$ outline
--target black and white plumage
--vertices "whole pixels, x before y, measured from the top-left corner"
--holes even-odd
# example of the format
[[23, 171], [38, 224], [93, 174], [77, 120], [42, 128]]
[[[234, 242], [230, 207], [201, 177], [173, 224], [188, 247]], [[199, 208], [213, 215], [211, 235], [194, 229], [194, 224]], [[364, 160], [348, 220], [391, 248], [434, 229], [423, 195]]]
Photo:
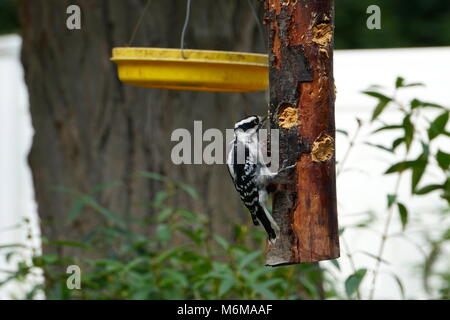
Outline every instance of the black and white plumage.
[[245, 205], [250, 212], [254, 224], [258, 225], [260, 221], [268, 235], [269, 241], [274, 244], [279, 234], [279, 227], [267, 209], [265, 205], [268, 195], [267, 188], [270, 182], [278, 173], [271, 172], [267, 166], [263, 163], [262, 148], [258, 135], [259, 130], [261, 125], [260, 120], [257, 116], [251, 116], [241, 120], [235, 124], [234, 131], [234, 136], [227, 160], [227, 165], [236, 189]]

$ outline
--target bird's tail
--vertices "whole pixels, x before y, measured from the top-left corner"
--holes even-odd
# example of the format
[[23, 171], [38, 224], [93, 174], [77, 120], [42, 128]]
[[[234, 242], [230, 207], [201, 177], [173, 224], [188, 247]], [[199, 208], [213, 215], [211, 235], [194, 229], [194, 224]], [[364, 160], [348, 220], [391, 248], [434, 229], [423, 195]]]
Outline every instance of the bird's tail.
[[257, 217], [262, 224], [264, 228], [268, 235], [269, 241], [273, 244], [275, 243], [279, 234], [279, 227], [273, 218], [265, 207], [261, 205], [258, 205], [255, 213]]

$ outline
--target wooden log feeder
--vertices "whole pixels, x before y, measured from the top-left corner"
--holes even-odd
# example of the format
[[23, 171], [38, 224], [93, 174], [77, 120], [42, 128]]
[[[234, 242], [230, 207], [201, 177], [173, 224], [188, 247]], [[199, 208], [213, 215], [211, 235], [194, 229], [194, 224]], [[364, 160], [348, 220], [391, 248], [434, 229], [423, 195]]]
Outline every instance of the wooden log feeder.
[[264, 0], [264, 22], [268, 28], [269, 45], [270, 123], [272, 129], [279, 129], [279, 141], [280, 162], [297, 163], [295, 169], [276, 181], [273, 197], [273, 215], [280, 228], [280, 237], [274, 245], [269, 245], [266, 254], [266, 265], [273, 266], [309, 262], [315, 262], [339, 257], [339, 240], [337, 220], [335, 157], [335, 127], [334, 112], [335, 90], [333, 75], [334, 0]]

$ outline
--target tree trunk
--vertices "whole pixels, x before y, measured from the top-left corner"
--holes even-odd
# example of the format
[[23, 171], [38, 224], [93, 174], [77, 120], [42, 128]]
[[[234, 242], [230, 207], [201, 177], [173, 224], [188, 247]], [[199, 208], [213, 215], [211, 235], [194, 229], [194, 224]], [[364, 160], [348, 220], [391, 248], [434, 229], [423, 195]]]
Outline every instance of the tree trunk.
[[[52, 240], [78, 240], [88, 229], [106, 224], [103, 217], [85, 212], [71, 224], [67, 224], [67, 217], [72, 199], [54, 188], [61, 186], [91, 194], [94, 188], [109, 182], [118, 181], [122, 184], [117, 187], [97, 188], [95, 197], [101, 205], [124, 217], [153, 217], [153, 208], [135, 205], [150, 201], [162, 187], [160, 182], [133, 177], [140, 171], [157, 172], [192, 186], [200, 193], [200, 199], [195, 201], [181, 197], [175, 205], [207, 213], [210, 217], [212, 232], [230, 237], [233, 223], [248, 224], [250, 220], [241, 203], [228, 176], [225, 165], [173, 165], [170, 159], [171, 149], [175, 143], [170, 141], [172, 130], [184, 127], [193, 132], [193, 120], [203, 120], [203, 128], [232, 128], [233, 123], [246, 114], [265, 113], [264, 92], [250, 94], [189, 92], [135, 88], [118, 81], [115, 65], [109, 61], [113, 46], [126, 46], [147, 1], [129, 0], [32, 0], [21, 0], [20, 5], [23, 42], [23, 60], [29, 92], [30, 106], [35, 134], [29, 160], [32, 171], [39, 215], [41, 219], [43, 236]], [[247, 1], [222, 1], [198, 0], [192, 2], [191, 18], [186, 37], [186, 48], [264, 52], [264, 44], [260, 38], [256, 22]], [[186, 8], [186, 0], [153, 0], [132, 45], [151, 47], [179, 47], [179, 41]], [[66, 26], [66, 8], [73, 4], [79, 5], [82, 13], [81, 30], [68, 30]], [[74, 249], [58, 247], [63, 255], [74, 254]], [[44, 247], [46, 253], [57, 249]]]
[[333, 259], [339, 257], [339, 243], [337, 223], [337, 207], [336, 203], [334, 141], [335, 136], [334, 113], [335, 92], [333, 74], [333, 44], [334, 8], [333, 0], [265, 0], [266, 20], [269, 29], [270, 54], [270, 99], [271, 127], [280, 130], [280, 162], [297, 163], [295, 171], [277, 183], [273, 201], [273, 214], [281, 229], [281, 238], [273, 246], [269, 246], [266, 263], [272, 266], [304, 262], [314, 262], [327, 259]]

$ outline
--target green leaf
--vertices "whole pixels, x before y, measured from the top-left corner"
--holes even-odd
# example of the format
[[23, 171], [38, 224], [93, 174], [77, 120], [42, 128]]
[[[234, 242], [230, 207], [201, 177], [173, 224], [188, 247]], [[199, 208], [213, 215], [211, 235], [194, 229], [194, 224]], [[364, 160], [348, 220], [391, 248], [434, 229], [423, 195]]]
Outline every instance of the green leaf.
[[159, 240], [163, 243], [167, 243], [170, 240], [171, 236], [171, 230], [169, 226], [165, 224], [159, 224], [156, 230], [156, 235]]
[[87, 195], [85, 195], [83, 199], [84, 199], [84, 201], [85, 205], [90, 207], [102, 215], [109, 220], [116, 223], [118, 225], [122, 227], [126, 226], [125, 225], [125, 224], [121, 217], [117, 216], [115, 213], [110, 210], [103, 207], [92, 197]]
[[401, 173], [402, 172], [408, 169], [412, 168], [416, 165], [416, 161], [404, 161], [402, 162], [396, 163], [386, 170], [385, 174], [389, 174], [397, 172]]
[[358, 289], [363, 279], [367, 272], [367, 269], [358, 269], [356, 272], [348, 277], [345, 282], [345, 290], [348, 297], [351, 297]]
[[251, 253], [244, 256], [238, 263], [238, 267], [240, 270], [243, 269], [249, 264], [256, 259], [261, 256], [261, 251], [259, 250], [256, 251]]
[[414, 135], [414, 126], [411, 121], [410, 116], [411, 115], [409, 115], [405, 117], [403, 122], [403, 126], [405, 134], [404, 139], [406, 146], [406, 148], [408, 151], [412, 143]]
[[445, 109], [446, 108], [441, 105], [437, 104], [428, 102], [421, 101], [417, 99], [413, 99], [410, 103], [411, 109], [422, 108], [429, 107], [441, 109]]
[[400, 77], [397, 77], [395, 85], [396, 89], [410, 87], [420, 86], [424, 86], [424, 84], [422, 83], [417, 83], [419, 82], [413, 83], [408, 83], [410, 84], [405, 83], [404, 78]]
[[376, 133], [383, 131], [390, 130], [401, 129], [405, 126], [403, 125], [385, 125], [387, 126], [383, 126], [379, 128], [372, 132], [373, 134]]
[[388, 201], [388, 208], [390, 208], [396, 201], [397, 196], [393, 194], [389, 194], [387, 195]]
[[162, 286], [172, 283], [176, 283], [178, 285], [185, 288], [189, 286], [188, 280], [184, 274], [174, 269], [173, 269], [168, 268], [164, 270], [164, 277], [161, 283]]
[[177, 212], [184, 218], [188, 221], [191, 222], [195, 222], [199, 221], [200, 216], [201, 215], [196, 212], [191, 211], [186, 209], [178, 209]]
[[153, 262], [157, 265], [162, 263], [170, 259], [175, 256], [181, 251], [188, 246], [186, 245], [183, 245], [179, 246], [161, 253], [159, 256], [157, 256]]
[[127, 264], [124, 268], [125, 271], [129, 271], [139, 267], [139, 266], [144, 265], [147, 263], [147, 258], [141, 257], [137, 257]]
[[403, 86], [404, 88], [407, 87], [411, 87], [422, 86], [426, 86], [422, 83], [418, 82], [414, 83], [407, 84]]
[[424, 187], [420, 189], [415, 190], [414, 193], [414, 194], [421, 195], [427, 194], [431, 192], [439, 189], [443, 189], [444, 187], [443, 185], [439, 185], [435, 184], [433, 185], [429, 185]]
[[447, 241], [450, 240], [450, 229], [447, 229], [444, 233], [443, 232], [442, 239]]
[[263, 282], [264, 286], [266, 286], [268, 288], [278, 285], [279, 285], [285, 282], [283, 279], [279, 278], [273, 278], [275, 279], [270, 279], [266, 281]]
[[365, 144], [382, 150], [385, 151], [390, 152], [388, 153], [393, 153], [393, 150], [389, 148], [382, 145], [370, 143], [371, 142], [365, 142]]
[[426, 161], [427, 160], [430, 153], [429, 150], [429, 144], [425, 143], [426, 142], [421, 141], [422, 148], [422, 152], [419, 158], [420, 159], [422, 159]]
[[226, 277], [224, 278], [223, 278], [220, 284], [218, 293], [219, 297], [221, 297], [225, 294], [234, 286], [235, 282], [234, 278], [232, 277]]
[[372, 91], [363, 91], [363, 93], [370, 96], [378, 99], [379, 101], [372, 115], [371, 121], [373, 121], [378, 118], [392, 99], [378, 92]]
[[112, 187], [121, 186], [124, 184], [119, 181], [109, 181], [111, 182], [106, 182], [98, 185], [94, 187], [90, 190], [90, 193], [96, 193]]
[[226, 251], [227, 251], [229, 247], [229, 243], [222, 237], [219, 235], [216, 234], [213, 236], [217, 243]]
[[428, 130], [428, 136], [431, 141], [439, 135], [445, 132], [445, 128], [447, 123], [449, 119], [449, 112], [446, 111], [437, 117], [431, 124]]
[[448, 169], [450, 165], [450, 154], [444, 152], [440, 150], [439, 149], [436, 156], [436, 160], [437, 160], [440, 167], [444, 170], [448, 170]]
[[248, 277], [248, 281], [253, 282], [255, 282], [259, 278], [268, 274], [271, 273], [271, 270], [265, 267], [258, 267], [260, 268], [256, 268], [255, 271], [251, 272]]
[[161, 223], [161, 222], [165, 222], [173, 213], [175, 211], [171, 208], [164, 208], [159, 212], [157, 220]]
[[363, 93], [372, 97], [376, 98], [381, 101], [391, 101], [393, 100], [389, 97], [385, 95], [375, 91], [363, 91]]
[[12, 243], [14, 244], [10, 244], [0, 245], [0, 249], [18, 248], [26, 248], [26, 245], [17, 243]]
[[184, 234], [187, 236], [197, 244], [199, 244], [200, 245], [204, 239], [204, 234], [205, 230], [200, 228], [193, 230], [190, 228], [180, 228], [179, 230]]
[[271, 300], [275, 300], [276, 298], [275, 294], [268, 289], [265, 285], [257, 284], [253, 284], [253, 289], [264, 298], [267, 299]]
[[55, 254], [46, 254], [48, 255], [43, 255], [39, 257], [45, 264], [55, 264], [57, 263], [59, 259], [57, 255]]
[[397, 203], [398, 208], [403, 230], [405, 230], [406, 226], [408, 222], [408, 211], [406, 207], [401, 203]]
[[300, 276], [300, 279], [299, 279], [304, 288], [308, 291], [312, 299], [316, 300], [320, 299], [320, 293], [318, 289], [317, 283], [314, 283], [311, 277], [305, 276]]
[[422, 105], [420, 100], [419, 102], [419, 100], [415, 98], [416, 99], [411, 100], [410, 105], [412, 110], [413, 109], [423, 106]]
[[385, 89], [385, 87], [380, 85], [375, 84], [373, 85], [369, 85], [371, 86], [367, 89], [369, 90], [373, 90], [377, 89], [377, 90], [381, 89]]
[[137, 176], [146, 178], [161, 181], [166, 181], [167, 179], [167, 178], [157, 173], [144, 171], [142, 171], [138, 173]]
[[392, 148], [393, 151], [395, 151], [397, 147], [401, 145], [404, 141], [404, 139], [402, 136], [401, 138], [397, 138], [397, 139], [393, 141]]
[[178, 182], [176, 185], [179, 187], [190, 196], [194, 199], [198, 199], [199, 198], [198, 194], [195, 189], [188, 185], [183, 183]]
[[337, 259], [333, 259], [329, 261], [339, 270], [341, 270], [340, 265]]
[[381, 114], [387, 106], [389, 102], [390, 101], [380, 101], [376, 107], [372, 115], [371, 121], [373, 121], [377, 119]]
[[75, 200], [71, 206], [70, 210], [69, 208], [68, 218], [67, 218], [70, 223], [71, 223], [77, 219], [81, 213], [81, 212], [85, 205], [85, 201], [84, 201], [83, 197]]
[[348, 131], [341, 129], [336, 129], [336, 132], [339, 133], [340, 133], [348, 137], [349, 135]]
[[427, 160], [426, 160], [419, 158], [418, 160], [414, 161], [414, 165], [412, 169], [412, 193], [414, 193], [425, 171], [427, 164]]
[[403, 87], [404, 85], [404, 78], [402, 77], [397, 77], [396, 79], [395, 86], [397, 89]]
[[152, 202], [155, 207], [160, 207], [162, 206], [164, 202], [169, 196], [168, 192], [164, 190], [162, 190], [157, 192]]

